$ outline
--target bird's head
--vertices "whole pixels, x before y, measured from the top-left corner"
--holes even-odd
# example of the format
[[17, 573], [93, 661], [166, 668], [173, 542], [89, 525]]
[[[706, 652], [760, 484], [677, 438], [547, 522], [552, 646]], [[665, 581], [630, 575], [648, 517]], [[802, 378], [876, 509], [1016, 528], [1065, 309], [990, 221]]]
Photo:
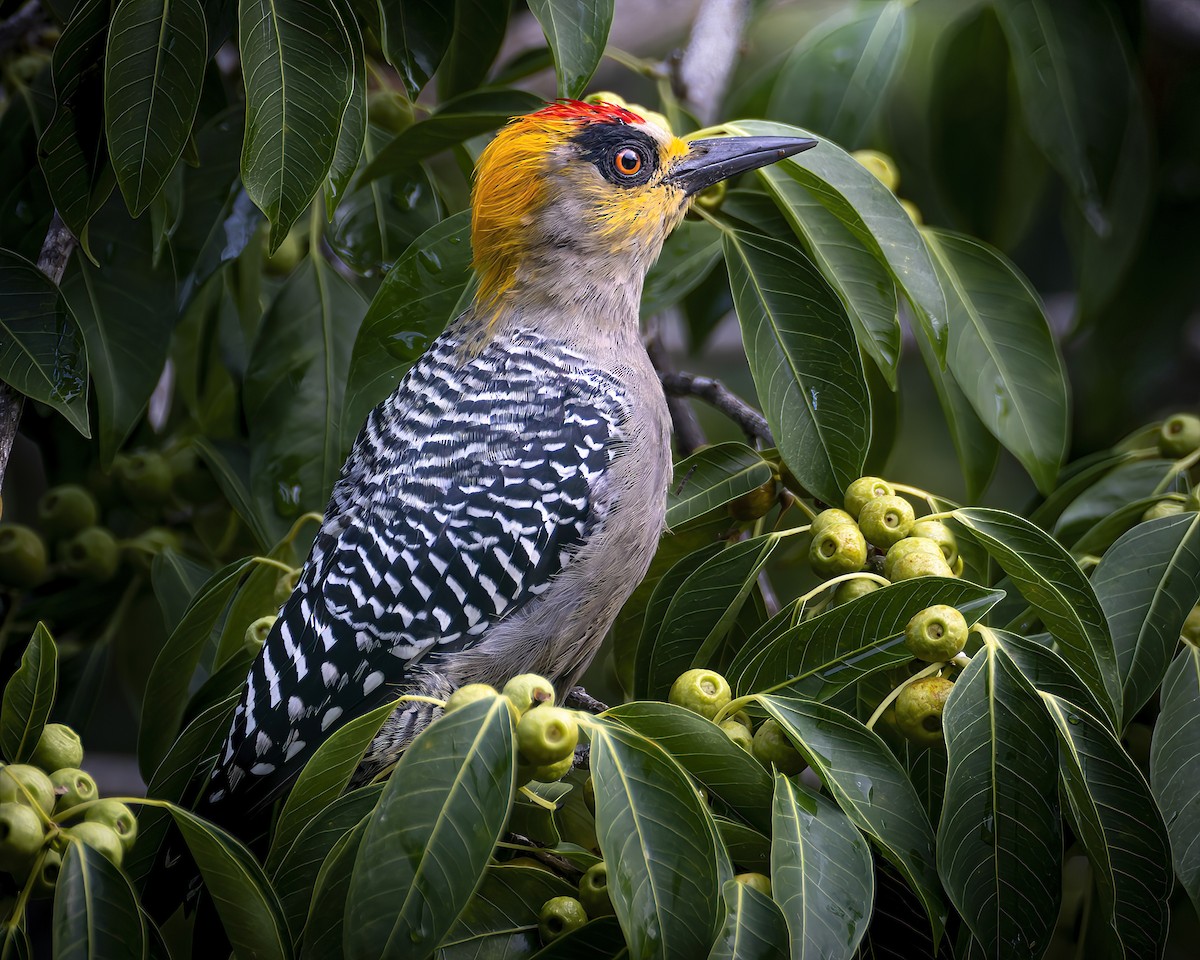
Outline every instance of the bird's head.
[[717, 182], [815, 146], [808, 138], [730, 137], [685, 141], [621, 106], [564, 100], [509, 122], [482, 152], [477, 165], [472, 200], [473, 263], [480, 280], [480, 302], [493, 309], [511, 296], [585, 301], [616, 284], [627, 285], [635, 298], [667, 235], [679, 224], [694, 193]]

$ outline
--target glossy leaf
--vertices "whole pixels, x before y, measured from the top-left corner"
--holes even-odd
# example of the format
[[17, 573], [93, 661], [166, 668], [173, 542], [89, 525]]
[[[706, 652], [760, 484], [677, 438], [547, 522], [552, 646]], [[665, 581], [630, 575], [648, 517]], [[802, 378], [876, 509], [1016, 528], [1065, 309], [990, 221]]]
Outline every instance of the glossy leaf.
[[166, 549], [154, 555], [151, 564], [151, 585], [163, 615], [164, 624], [168, 633], [174, 630], [186, 609], [195, 595], [214, 572], [210, 567], [197, 563], [173, 549]]
[[660, 701], [642, 701], [623, 704], [609, 709], [603, 716], [621, 723], [647, 740], [655, 742], [709, 792], [733, 809], [750, 824], [763, 831], [770, 830], [772, 780], [762, 763], [736, 744], [716, 725], [690, 710]]
[[88, 383], [88, 362], [82, 334], [59, 289], [37, 266], [12, 251], [0, 250], [0, 380], [27, 396], [50, 405], [60, 413], [85, 437], [90, 437], [87, 403]]
[[613, 16], [613, 0], [530, 0], [530, 9], [539, 22], [554, 57], [558, 96], [564, 98], [576, 98], [582, 95], [601, 60], [606, 45]]
[[787, 960], [789, 955], [787, 926], [783, 914], [772, 898], [745, 884], [730, 879], [721, 889], [725, 907], [725, 923], [708, 956], [710, 960]]
[[947, 365], [983, 423], [1025, 467], [1041, 491], [1048, 492], [1053, 486], [1067, 449], [1068, 419], [1068, 389], [1064, 367], [1037, 294], [1013, 264], [997, 251], [970, 237], [928, 228], [924, 234], [949, 306], [950, 333]]
[[56, 960], [124, 960], [141, 960], [146, 949], [146, 931], [133, 888], [121, 870], [103, 855], [80, 841], [69, 842], [62, 856], [62, 863], [54, 894], [52, 929], [53, 955]]
[[616, 919], [612, 916], [601, 916], [547, 944], [531, 956], [530, 960], [625, 960], [629, 954]]
[[630, 959], [693, 960], [706, 954], [720, 927], [720, 888], [733, 872], [710, 815], [695, 793], [685, 772], [656, 744], [613, 722], [597, 718], [587, 729], [591, 742], [590, 764], [595, 793], [597, 838], [608, 869], [608, 887], [616, 914], [629, 947]]
[[345, 389], [343, 445], [348, 445], [373, 407], [389, 396], [410, 364], [422, 354], [445, 327], [470, 280], [469, 213], [464, 212], [440, 221], [412, 242], [387, 275], [365, 314], [353, 345]]
[[[351, 349], [367, 307], [355, 288], [320, 258], [309, 258], [292, 273], [264, 316], [252, 348], [245, 378], [244, 403], [251, 447], [251, 487], [260, 515], [290, 522], [304, 512], [323, 510], [346, 456], [343, 444], [343, 401], [350, 364]], [[294, 349], [298, 339], [308, 345], [302, 352]]]
[[171, 805], [170, 811], [203, 877], [205, 886], [212, 897], [223, 926], [236, 955], [272, 960], [292, 957], [287, 929], [279, 903], [262, 869], [247, 849], [227, 832], [187, 811]]
[[848, 714], [827, 705], [792, 696], [778, 695], [760, 696], [757, 700], [785, 730], [832, 796], [854, 825], [871, 837], [917, 893], [928, 916], [935, 942], [944, 932], [947, 911], [934, 863], [934, 836], [932, 826], [903, 768], [881, 738]]
[[1058, 732], [1060, 748], [1060, 774], [1077, 832], [1085, 848], [1100, 901], [1103, 918], [1110, 924], [1127, 957], [1154, 957], [1163, 955], [1169, 921], [1168, 900], [1173, 884], [1170, 847], [1165, 825], [1145, 778], [1107, 726], [1068, 701], [1043, 692], [1042, 698]]
[[1029, 682], [1039, 693], [1048, 694], [1070, 701], [1094, 716], [1104, 716], [1104, 712], [1095, 696], [1083, 681], [1061, 656], [1049, 645], [1053, 639], [1045, 635], [1042, 643], [1037, 639], [990, 627], [992, 636]]
[[361, 186], [383, 175], [409, 173], [411, 167], [430, 156], [455, 146], [467, 139], [490, 132], [507, 122], [510, 117], [536, 109], [542, 102], [522, 91], [497, 89], [468, 93], [443, 103], [433, 115], [406, 128], [378, 152], [359, 174], [358, 182]]
[[0, 715], [0, 751], [8, 763], [22, 763], [27, 761], [37, 744], [54, 703], [57, 686], [57, 648], [44, 623], [39, 622], [22, 656], [19, 666], [6, 683]]
[[363, 40], [358, 21], [349, 5], [334, 0], [334, 9], [341, 20], [350, 44], [352, 72], [351, 88], [341, 120], [336, 146], [324, 188], [326, 216], [332, 218], [337, 207], [346, 194], [347, 188], [359, 164], [367, 135], [367, 80]]
[[109, 0], [81, 0], [54, 47], [53, 66], [55, 113], [40, 137], [38, 148], [40, 164], [55, 207], [86, 253], [90, 251], [88, 224], [111, 194], [115, 181], [108, 157], [104, 133], [103, 70], [110, 15]]
[[988, 552], [1036, 609], [1059, 643], [1063, 657], [1086, 682], [1111, 719], [1116, 717], [1114, 705], [1120, 703], [1121, 697], [1112, 638], [1102, 609], [1091, 584], [1072, 557], [1050, 536], [1019, 516], [988, 508], [962, 508], [952, 514]]
[[1119, 674], [1123, 683], [1122, 727], [1132, 720], [1159, 687], [1173, 657], [1186, 617], [1200, 599], [1200, 514], [1191, 512], [1138, 524], [1108, 549], [1090, 580], [1106, 616], [1113, 638]]
[[1197, 910], [1200, 911], [1200, 825], [1200, 647], [1186, 642], [1168, 670], [1160, 695], [1161, 708], [1154, 730], [1150, 759], [1151, 783], [1155, 799], [1166, 823], [1176, 876]]
[[[534, 867], [501, 865], [488, 868], [477, 891], [439, 945], [439, 956], [447, 960], [465, 960], [489, 956], [528, 956], [536, 953], [540, 943], [537, 927], [540, 910], [548, 899], [558, 896], [577, 896], [578, 889], [552, 873]], [[594, 931], [588, 931], [590, 940], [594, 939]]]
[[[213, 668], [220, 668], [245, 647], [245, 630], [260, 617], [278, 614], [280, 607], [273, 594], [283, 573], [277, 565], [256, 560], [231, 601], [217, 645]], [[290, 542], [285, 536], [264, 558], [291, 566], [297, 566], [303, 559], [297, 552], [297, 539], [301, 549], [306, 549], [304, 537], [300, 536]], [[315, 524], [307, 530], [315, 531]]]
[[499, 697], [473, 703], [436, 720], [404, 751], [366, 827], [351, 879], [346, 906], [344, 940], [347, 956], [352, 957], [425, 957], [440, 941], [468, 901], [503, 829], [512, 803], [515, 763], [514, 731], [506, 701]]
[[672, 683], [683, 671], [696, 666], [707, 666], [721, 640], [727, 635], [764, 567], [779, 544], [779, 535], [769, 534], [736, 543], [708, 559], [680, 585], [666, 610], [656, 636], [648, 648], [638, 647], [638, 672], [635, 678], [637, 696], [664, 700]]
[[864, 139], [887, 98], [887, 90], [907, 47], [908, 36], [905, 3], [896, 1], [841, 10], [806, 33], [785, 61], [774, 84], [767, 116], [774, 120], [804, 124], [847, 147], [865, 146]]
[[912, 658], [902, 642], [905, 626], [916, 613], [935, 603], [958, 607], [970, 624], [980, 619], [1004, 594], [959, 579], [923, 577], [895, 583], [784, 630], [763, 643], [744, 647], [725, 674], [737, 695], [770, 690], [787, 683], [789, 692], [821, 701], [870, 673], [906, 662]]
[[[912, 304], [940, 359], [944, 355], [947, 329], [947, 305], [930, 256], [919, 231], [891, 191], [854, 158], [832, 142], [819, 137], [819, 145], [779, 164], [846, 226], [858, 241], [881, 261]], [[812, 136], [806, 130], [785, 124], [747, 120], [725, 125], [734, 134], [773, 136]]]
[[660, 256], [647, 274], [642, 295], [641, 314], [648, 317], [674, 306], [703, 281], [721, 256], [721, 240], [719, 232], [708, 223], [685, 221], [667, 237]]
[[1038, 958], [1045, 953], [1059, 908], [1062, 835], [1055, 783], [1058, 770], [1054, 728], [1036, 693], [1001, 647], [986, 643], [956, 681], [943, 715], [948, 767], [945, 802], [937, 839], [937, 868], [951, 901], [989, 956]]
[[450, 43], [453, 25], [453, 6], [443, 0], [381, 0], [379, 7], [383, 29], [381, 43], [388, 61], [397, 69], [410, 99], [415, 99], [436, 70]]
[[322, 742], [300, 773], [291, 789], [273, 830], [271, 848], [265, 865], [268, 872], [274, 872], [308, 823], [339, 797], [347, 787], [365, 752], [384, 722], [396, 709], [395, 704], [389, 703], [347, 723]]
[[872, 911], [874, 894], [874, 871], [869, 846], [847, 816], [831, 801], [777, 773], [775, 780], [775, 791], [771, 856], [772, 897], [786, 918], [790, 936], [792, 960], [834, 960], [852, 957], [867, 928]]
[[355, 860], [361, 849], [367, 823], [365, 819], [336, 841], [321, 865], [312, 889], [311, 901], [303, 933], [301, 954], [302, 960], [322, 960], [322, 958], [345, 955], [344, 941], [346, 908]]
[[186, 706], [188, 689], [204, 648], [241, 577], [249, 561], [243, 560], [229, 565], [216, 573], [193, 600], [184, 616], [155, 660], [148, 679], [142, 709], [138, 740], [138, 764], [143, 777], [148, 777], [166, 755], [179, 730]]
[[708, 446], [676, 463], [672, 482], [668, 491], [666, 524], [669, 529], [677, 529], [746, 494], [769, 482], [772, 477], [771, 467], [758, 452], [742, 443], [727, 442]]
[[805, 489], [827, 502], [839, 502], [845, 487], [861, 474], [870, 439], [870, 401], [858, 347], [840, 302], [825, 281], [791, 243], [732, 229], [724, 237], [725, 256], [746, 353], [762, 407], [784, 460]]
[[450, 44], [438, 75], [438, 93], [443, 100], [463, 93], [481, 85], [487, 76], [505, 37], [510, 9], [509, 0], [454, 0], [454, 29]]
[[[1165, 488], [1175, 462], [1156, 458], [1113, 465], [1108, 461], [1109, 469], [1103, 470], [1093, 483], [1083, 490], [1065, 507], [1053, 525], [1044, 527], [1051, 530], [1059, 541], [1065, 544], [1073, 544], [1099, 523], [1133, 502], [1151, 497]], [[1036, 524], [1038, 519], [1030, 517]]]
[[823, 276], [839, 297], [849, 318], [860, 346], [874, 361], [890, 387], [896, 389], [901, 340], [895, 284], [885, 267], [834, 213], [825, 207], [794, 175], [793, 169], [780, 165], [772, 165], [761, 170], [759, 175]]
[[137, 217], [162, 190], [190, 136], [199, 101], [205, 65], [208, 58], [207, 26], [200, 0], [121, 0], [112, 16], [104, 65], [104, 106], [108, 147], [116, 177], [130, 212]]
[[343, 117], [352, 93], [355, 70], [352, 42], [333, 0], [239, 0], [239, 42], [246, 93], [246, 125], [241, 161], [242, 181], [249, 196], [271, 222], [271, 251], [276, 250], [326, 179], [333, 164]]

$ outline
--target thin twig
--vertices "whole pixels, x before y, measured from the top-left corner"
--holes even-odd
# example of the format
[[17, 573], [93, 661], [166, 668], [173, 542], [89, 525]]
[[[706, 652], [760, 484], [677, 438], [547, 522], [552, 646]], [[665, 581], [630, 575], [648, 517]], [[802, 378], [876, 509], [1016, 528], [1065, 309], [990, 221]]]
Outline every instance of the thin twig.
[[703, 0], [694, 20], [686, 50], [678, 61], [675, 80], [677, 90], [702, 126], [708, 126], [717, 119], [736, 60], [737, 53], [750, 10], [750, 0]]
[[[60, 283], [76, 241], [56, 210], [47, 232], [38, 260], [38, 266], [56, 286]], [[2, 487], [12, 447], [17, 433], [23, 407], [24, 396], [7, 384], [0, 382], [0, 487]]]
[[774, 446], [774, 439], [769, 426], [762, 414], [715, 379], [683, 372], [666, 372], [659, 370], [665, 392], [670, 397], [694, 396], [705, 401], [738, 424], [747, 435], [758, 439], [769, 446]]
[[592, 696], [581, 686], [576, 686], [564, 696], [564, 706], [594, 714], [598, 714], [607, 710], [608, 706]]
[[29, 0], [10, 17], [0, 23], [0, 55], [5, 54], [20, 43], [29, 33], [47, 24], [48, 20], [39, 0]]
[[[687, 456], [708, 442], [695, 413], [685, 399], [668, 395], [667, 403], [679, 456]], [[662, 343], [658, 330], [659, 318], [651, 318], [645, 341], [646, 349], [653, 366], [662, 379], [673, 374], [673, 365]]]
[[565, 858], [546, 849], [546, 845], [541, 842], [517, 833], [510, 833], [506, 838], [507, 843], [529, 848], [529, 854], [569, 880], [576, 882], [585, 872]]

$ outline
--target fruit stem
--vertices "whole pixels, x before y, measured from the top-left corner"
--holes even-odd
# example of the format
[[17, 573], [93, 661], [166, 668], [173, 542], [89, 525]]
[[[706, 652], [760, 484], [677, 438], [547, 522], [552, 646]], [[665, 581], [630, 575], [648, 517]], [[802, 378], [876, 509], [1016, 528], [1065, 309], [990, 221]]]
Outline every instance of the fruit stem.
[[905, 688], [914, 682], [939, 672], [947, 665], [945, 661], [931, 664], [917, 673], [912, 675], [897, 686], [882, 700], [866, 723], [867, 729], [872, 729], [879, 718], [896, 699]]
[[908, 485], [893, 482], [891, 485], [897, 493], [903, 493], [924, 500], [931, 512], [936, 513], [938, 508], [934, 498], [930, 493], [922, 489]]
[[757, 699], [757, 695], [750, 695], [733, 699], [716, 713], [713, 718], [713, 723], [718, 725], [726, 719], [752, 703]]
[[1153, 491], [1155, 495], [1163, 493], [1174, 481], [1179, 474], [1187, 471], [1200, 460], [1200, 447], [1198, 449], [1180, 459], [1174, 463]]
[[932, 513], [919, 518], [920, 520], [927, 521], [953, 519], [956, 511], [952, 509], [943, 511]]
[[303, 526], [310, 522], [320, 524], [323, 519], [322, 514], [311, 511], [303, 514], [295, 521], [282, 542], [288, 544], [292, 543], [299, 533]]
[[816, 519], [817, 513], [800, 498], [795, 496], [790, 491], [784, 490], [785, 494], [790, 498], [790, 503], [798, 507], [806, 516], [810, 522]]
[[799, 598], [796, 602], [802, 605], [831, 587], [835, 587], [841, 583], [857, 579], [866, 579], [883, 587], [890, 586], [890, 581], [878, 575], [863, 571], [860, 571], [836, 576], [828, 580]]
[[256, 556], [251, 558], [253, 563], [277, 568], [283, 573], [290, 574], [298, 569], [291, 566], [283, 562], [270, 557], [262, 556]]
[[26, 905], [32, 893], [33, 886], [37, 879], [46, 856], [47, 846], [43, 845], [36, 856], [27, 879], [18, 896], [13, 908], [12, 913], [5, 925], [10, 930], [18, 926], [23, 916]]

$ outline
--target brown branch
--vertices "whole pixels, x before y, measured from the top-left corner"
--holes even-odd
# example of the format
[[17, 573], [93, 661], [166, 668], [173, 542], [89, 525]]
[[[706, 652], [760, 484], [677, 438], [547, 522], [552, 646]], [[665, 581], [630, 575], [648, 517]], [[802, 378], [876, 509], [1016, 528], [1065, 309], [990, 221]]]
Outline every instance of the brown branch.
[[20, 43], [29, 33], [46, 25], [48, 20], [39, 0], [29, 0], [10, 17], [0, 23], [0, 55], [5, 54]]
[[575, 686], [564, 696], [564, 706], [594, 714], [599, 714], [608, 709], [607, 705], [592, 696], [581, 686]]
[[[47, 232], [38, 260], [38, 266], [56, 286], [60, 283], [76, 241], [56, 210]], [[1, 489], [23, 409], [24, 396], [7, 384], [0, 382], [0, 485]]]
[[[686, 456], [707, 443], [707, 438], [694, 411], [685, 399], [671, 395], [668, 390], [667, 404], [677, 448], [680, 456]], [[674, 375], [673, 365], [661, 340], [658, 330], [659, 318], [653, 317], [650, 322], [645, 344], [648, 355], [660, 379]]]
[[511, 833], [505, 838], [508, 842], [521, 846], [533, 848], [527, 854], [547, 865], [555, 872], [575, 883], [582, 877], [584, 871], [565, 858], [546, 849], [547, 845], [542, 842], [517, 833]]
[[763, 415], [716, 380], [707, 377], [681, 372], [666, 372], [659, 370], [665, 393], [670, 397], [694, 396], [705, 401], [739, 425], [746, 435], [760, 440], [768, 446], [774, 446], [774, 439], [769, 426]]

